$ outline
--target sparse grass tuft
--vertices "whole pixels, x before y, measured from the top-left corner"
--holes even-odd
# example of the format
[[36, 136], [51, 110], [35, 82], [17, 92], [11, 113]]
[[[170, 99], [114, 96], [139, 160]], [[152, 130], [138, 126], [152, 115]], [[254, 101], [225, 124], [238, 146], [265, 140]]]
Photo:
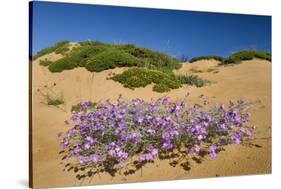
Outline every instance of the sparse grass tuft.
[[55, 99], [49, 98], [47, 99], [47, 103], [48, 105], [57, 106], [63, 104], [64, 104], [64, 100], [60, 99]]
[[178, 75], [177, 78], [181, 83], [182, 84], [193, 85], [197, 87], [202, 87], [210, 83], [212, 83], [208, 80], [203, 79], [196, 75]]

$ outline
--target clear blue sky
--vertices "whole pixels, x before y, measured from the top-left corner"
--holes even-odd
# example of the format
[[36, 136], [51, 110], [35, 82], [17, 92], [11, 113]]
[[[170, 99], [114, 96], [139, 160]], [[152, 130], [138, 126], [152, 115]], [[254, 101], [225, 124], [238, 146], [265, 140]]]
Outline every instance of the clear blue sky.
[[205, 55], [219, 55], [226, 56], [235, 51], [243, 49], [255, 49], [271, 51], [271, 16], [263, 16], [213, 13], [154, 9], [118, 7], [76, 4], [57, 3], [45, 2], [35, 2], [33, 5], [33, 47], [32, 52], [34, 53], [41, 49], [49, 46], [60, 40], [78, 41], [90, 39], [110, 43], [114, 42], [129, 43], [161, 51], [178, 57], [184, 54], [190, 58], [194, 56]]

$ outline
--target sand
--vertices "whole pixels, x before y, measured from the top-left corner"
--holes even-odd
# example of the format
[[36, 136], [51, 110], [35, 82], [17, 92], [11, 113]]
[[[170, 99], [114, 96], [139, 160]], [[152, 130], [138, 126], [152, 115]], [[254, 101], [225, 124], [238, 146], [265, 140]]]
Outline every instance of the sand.
[[[83, 184], [108, 184], [126, 182], [133, 182], [159, 180], [182, 179], [236, 175], [257, 174], [271, 173], [271, 62], [256, 59], [232, 66], [217, 66], [218, 62], [214, 60], [203, 60], [192, 64], [184, 63], [182, 68], [175, 72], [180, 74], [191, 73], [190, 69], [198, 69], [202, 71], [201, 73], [192, 73], [214, 82], [211, 84], [201, 88], [187, 86], [165, 93], [157, 93], [152, 91], [152, 86], [133, 90], [122, 87], [119, 83], [107, 79], [109, 73], [119, 73], [127, 68], [118, 68], [97, 73], [92, 73], [83, 68], [78, 68], [57, 73], [50, 73], [47, 68], [39, 65], [39, 59], [46, 59], [55, 60], [62, 56], [53, 53], [44, 56], [32, 62], [32, 101], [33, 117], [32, 121], [33, 159], [33, 184], [34, 188], [64, 186], [76, 186], [82, 184], [75, 177], [73, 173], [63, 171], [63, 166], [59, 153], [59, 140], [56, 136], [57, 132], [70, 129], [63, 124], [64, 120], [69, 118], [71, 106], [85, 100], [98, 101], [103, 101], [109, 99], [115, 100], [121, 93], [125, 99], [140, 98], [147, 100], [156, 99], [165, 95], [170, 96], [172, 100], [182, 99], [190, 91], [189, 102], [196, 102], [201, 94], [216, 102], [226, 103], [231, 99], [236, 100], [242, 98], [256, 102], [251, 111], [251, 123], [257, 126], [254, 143], [261, 147], [253, 147], [238, 145], [231, 145], [227, 146], [225, 151], [219, 153], [216, 159], [205, 158], [201, 164], [192, 164], [191, 170], [185, 171], [181, 166], [171, 167], [168, 160], [157, 161], [153, 164], [146, 165], [142, 170], [128, 176], [118, 175], [112, 177], [105, 173], [97, 175], [90, 180], [86, 180]], [[60, 96], [64, 99], [65, 104], [58, 107], [50, 106], [46, 105], [46, 100], [42, 93], [46, 94], [48, 90], [52, 96]]]

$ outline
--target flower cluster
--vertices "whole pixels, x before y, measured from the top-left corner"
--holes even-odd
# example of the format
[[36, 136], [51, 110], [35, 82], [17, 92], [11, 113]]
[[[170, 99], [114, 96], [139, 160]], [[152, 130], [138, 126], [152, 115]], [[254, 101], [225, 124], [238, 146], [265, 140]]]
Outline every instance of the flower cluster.
[[209, 155], [210, 158], [215, 158], [222, 147], [229, 144], [238, 144], [242, 143], [244, 139], [251, 136], [254, 128], [249, 125], [249, 112], [245, 109], [245, 105], [244, 101], [240, 100], [236, 103], [230, 102], [228, 106], [208, 103], [204, 102], [203, 105], [196, 104], [194, 105], [188, 104], [186, 100], [175, 102], [170, 102], [168, 97], [164, 97], [159, 99], [154, 102], [149, 102], [139, 99], [134, 99], [130, 101], [126, 101], [120, 96], [116, 103], [106, 102], [97, 104], [94, 109], [90, 109], [88, 102], [81, 102], [81, 112], [73, 111], [70, 120], [64, 121], [71, 128], [62, 135], [61, 146], [65, 155], [64, 159], [70, 159], [74, 158], [75, 166], [79, 168], [97, 169], [102, 170], [107, 166], [123, 168], [133, 160], [143, 163], [152, 161], [164, 153], [176, 151], [183, 151], [189, 156], [198, 156], [203, 152]]

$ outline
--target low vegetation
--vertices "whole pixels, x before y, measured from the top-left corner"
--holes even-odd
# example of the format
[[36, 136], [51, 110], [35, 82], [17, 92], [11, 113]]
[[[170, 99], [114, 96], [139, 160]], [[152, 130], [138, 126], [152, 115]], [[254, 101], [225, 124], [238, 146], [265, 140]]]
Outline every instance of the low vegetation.
[[57, 43], [52, 46], [45, 48], [36, 53], [33, 57], [34, 60], [44, 55], [54, 52], [57, 54], [64, 54], [65, 52], [69, 50], [69, 41], [61, 41]]
[[130, 54], [120, 50], [113, 48], [109, 48], [95, 56], [90, 57], [86, 62], [86, 66], [85, 64], [86, 69], [93, 72], [97, 72], [105, 70], [110, 69], [117, 67], [129, 67], [136, 66], [140, 65], [139, 59]]
[[63, 104], [64, 104], [64, 100], [62, 99], [55, 99], [49, 98], [47, 99], [47, 103], [48, 105], [57, 106]]
[[167, 73], [157, 70], [150, 69], [146, 68], [132, 68], [127, 70], [120, 74], [118, 74], [110, 78], [121, 83], [124, 87], [128, 88], [133, 89], [141, 87], [144, 87], [150, 84], [154, 84], [153, 89], [153, 91], [160, 92], [166, 92], [171, 90], [172, 89], [180, 88], [181, 84], [174, 74]]
[[44, 66], [48, 66], [53, 62], [46, 59], [44, 60], [40, 60], [40, 65]]
[[202, 87], [206, 85], [212, 83], [208, 80], [203, 79], [196, 75], [178, 75], [177, 78], [180, 82], [182, 84], [193, 85], [197, 87]]
[[266, 51], [254, 50], [242, 50], [237, 52], [236, 52], [232, 54], [221, 63], [224, 64], [235, 64], [239, 63], [244, 60], [251, 60], [255, 58], [262, 59], [266, 60], [271, 61], [271, 53], [265, 52]]
[[230, 55], [230, 56], [226, 58], [219, 56], [202, 56], [194, 57], [188, 62], [193, 63], [200, 60], [205, 60], [214, 59], [219, 61], [222, 63], [220, 63], [221, 65], [226, 64], [235, 64], [239, 63], [244, 60], [251, 60], [255, 58], [271, 61], [271, 53], [265, 51], [257, 50], [241, 50]]
[[162, 71], [145, 68], [132, 68], [123, 72], [123, 73], [112, 76], [111, 79], [120, 83], [125, 87], [128, 88], [133, 89], [141, 87], [144, 87], [150, 84], [154, 84], [153, 89], [153, 91], [162, 93], [163, 92], [167, 92], [171, 90], [172, 89], [176, 89], [182, 87], [182, 84], [193, 85], [197, 87], [202, 87], [210, 83], [210, 81], [202, 79], [199, 76], [195, 75], [175, 75], [172, 73], [160, 72]]
[[96, 102], [86, 101], [88, 102], [79, 103], [75, 105], [74, 104], [71, 108], [71, 112], [75, 111], [76, 112], [82, 112], [84, 109], [85, 104], [88, 108], [88, 109], [92, 110], [96, 107], [97, 103]]
[[88, 103], [82, 102], [79, 106], [83, 108], [82, 112], [73, 111], [69, 117], [65, 122], [66, 127], [63, 132], [58, 133], [60, 148], [58, 152], [65, 171], [72, 173], [81, 183], [86, 179], [99, 178], [100, 173], [112, 176], [118, 175], [125, 176], [134, 174], [138, 171], [141, 171], [144, 166], [160, 160], [165, 160], [172, 167], [189, 171], [194, 163], [202, 163], [206, 158], [215, 159], [219, 154], [219, 152], [227, 150], [227, 145], [247, 146], [252, 147], [251, 141], [255, 138], [255, 127], [249, 121], [249, 107], [246, 102], [241, 100], [237, 101], [232, 101], [228, 104], [206, 103], [193, 104], [184, 99], [172, 103], [169, 98], [165, 97], [149, 102], [139, 99], [133, 99], [128, 101], [120, 97], [116, 103], [108, 101], [102, 103], [98, 103], [94, 110], [88, 107]]
[[191, 63], [201, 60], [208, 60], [213, 59], [221, 62], [224, 61], [224, 57], [218, 56], [199, 56], [197, 57], [193, 57], [192, 60], [191, 58], [189, 62]]
[[[174, 69], [178, 69], [182, 66], [177, 59], [169, 56], [163, 53], [144, 48], [137, 47], [133, 45], [129, 44], [109, 44], [96, 41], [81, 41], [79, 45], [74, 48], [62, 58], [50, 64], [48, 68], [52, 72], [61, 72], [65, 70], [73, 69], [77, 67], [84, 67], [88, 70], [92, 72], [97, 72], [118, 67], [129, 67], [134, 66], [141, 67], [145, 67], [162, 70], [163, 71], [168, 72]], [[64, 46], [59, 45], [61, 48], [57, 48], [58, 45], [53, 45], [55, 46], [45, 49], [43, 49], [44, 53], [57, 52], [65, 52]], [[36, 57], [38, 57], [38, 54], [42, 55], [41, 51], [38, 52]], [[61, 44], [62, 42], [58, 43]]]

